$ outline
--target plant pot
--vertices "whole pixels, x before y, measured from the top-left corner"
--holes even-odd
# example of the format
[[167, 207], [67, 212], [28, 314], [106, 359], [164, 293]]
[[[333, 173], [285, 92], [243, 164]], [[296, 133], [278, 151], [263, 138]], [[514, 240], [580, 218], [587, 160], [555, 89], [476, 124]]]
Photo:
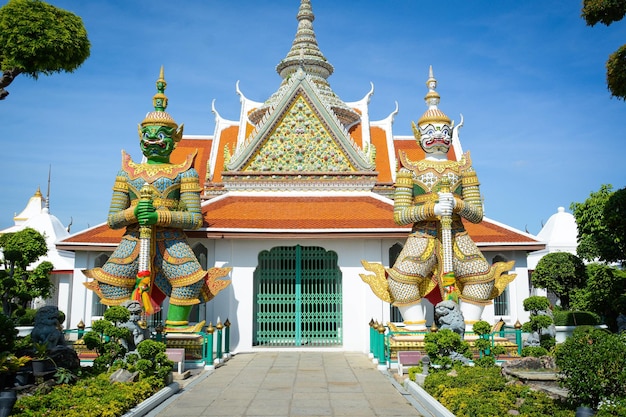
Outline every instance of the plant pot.
[[14, 405], [17, 400], [17, 393], [12, 390], [4, 390], [0, 392], [0, 417], [6, 417], [10, 415]]
[[22, 387], [30, 384], [31, 382], [31, 378], [32, 372], [28, 372], [24, 371], [25, 372], [18, 372], [16, 375], [15, 380], [15, 384], [18, 386], [22, 386]]
[[15, 380], [15, 374], [13, 373], [2, 372], [1, 374], [0, 372], [0, 390], [8, 389], [13, 387]]
[[36, 377], [45, 376], [52, 373], [56, 372], [56, 367], [54, 363], [51, 359], [47, 358], [48, 359], [34, 359], [30, 362], [32, 363], [33, 375]]
[[[556, 335], [555, 333], [556, 344], [557, 343], [563, 343], [568, 337], [572, 336], [572, 335], [574, 331], [578, 326], [555, 326]], [[607, 326], [605, 325], [596, 325], [595, 328], [607, 328]]]
[[25, 337], [31, 334], [31, 333], [34, 328], [34, 326], [16, 326], [16, 328], [18, 331], [18, 337]]
[[576, 412], [575, 417], [590, 417], [595, 415], [595, 412], [590, 408], [582, 406], [579, 406], [576, 410]]

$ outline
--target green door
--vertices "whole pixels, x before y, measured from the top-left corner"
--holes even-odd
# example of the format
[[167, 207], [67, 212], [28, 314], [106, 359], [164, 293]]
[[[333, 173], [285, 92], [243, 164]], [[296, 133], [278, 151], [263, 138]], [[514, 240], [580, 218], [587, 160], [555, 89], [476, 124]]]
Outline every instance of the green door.
[[258, 346], [336, 346], [342, 344], [342, 301], [341, 272], [337, 265], [337, 253], [318, 247], [304, 247], [298, 245], [291, 247], [278, 247], [259, 253], [259, 262], [254, 274], [254, 336], [253, 345]]

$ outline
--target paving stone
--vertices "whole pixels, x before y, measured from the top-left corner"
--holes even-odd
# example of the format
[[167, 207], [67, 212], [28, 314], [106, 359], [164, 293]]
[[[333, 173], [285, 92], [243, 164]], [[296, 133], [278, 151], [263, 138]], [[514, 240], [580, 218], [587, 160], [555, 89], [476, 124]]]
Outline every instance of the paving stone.
[[181, 392], [147, 415], [147, 417], [177, 417], [218, 416], [240, 417], [269, 416], [275, 417], [316, 416], [398, 416], [409, 417], [421, 415], [392, 384], [389, 377], [380, 372], [365, 354], [349, 352], [276, 352], [239, 353], [204, 377], [192, 373], [191, 381], [186, 382]]

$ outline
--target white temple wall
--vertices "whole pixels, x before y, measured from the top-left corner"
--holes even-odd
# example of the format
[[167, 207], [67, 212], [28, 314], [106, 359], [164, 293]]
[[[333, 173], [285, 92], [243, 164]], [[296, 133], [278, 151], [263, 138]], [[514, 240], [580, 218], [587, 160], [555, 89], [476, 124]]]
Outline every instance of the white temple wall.
[[508, 261], [515, 261], [514, 269], [509, 273], [518, 275], [508, 286], [508, 292], [509, 314], [505, 315], [495, 315], [493, 304], [486, 307], [481, 319], [492, 324], [502, 319], [507, 326], [514, 326], [517, 321], [523, 323], [529, 319], [529, 313], [524, 311], [523, 304], [523, 300], [529, 297], [530, 292], [528, 275], [527, 258], [525, 251], [500, 251], [498, 252], [484, 252], [485, 257], [491, 263], [494, 257], [499, 256]]
[[64, 326], [69, 329], [76, 329], [81, 320], [88, 328], [94, 319], [92, 316], [92, 310], [91, 306], [94, 301], [94, 297], [98, 298], [93, 291], [88, 290], [83, 284], [88, 281], [87, 277], [82, 273], [83, 270], [93, 267], [96, 257], [104, 252], [95, 252], [77, 251], [75, 256], [74, 271], [71, 289], [71, 310], [67, 315], [68, 317]]
[[[231, 267], [232, 271], [229, 277], [231, 284], [221, 292], [201, 310], [207, 324], [230, 321], [231, 351], [242, 352], [258, 349], [252, 345], [254, 312], [253, 278], [260, 252], [281, 246], [318, 246], [337, 253], [339, 267], [342, 273], [342, 328], [343, 342], [341, 350], [367, 352], [369, 348], [369, 320], [385, 323], [391, 321], [389, 304], [378, 299], [361, 279], [359, 274], [371, 274], [361, 266], [361, 259], [389, 266], [389, 250], [394, 244], [403, 242], [393, 239], [220, 239], [190, 239], [191, 246], [200, 243], [207, 249], [207, 266]], [[68, 287], [72, 292], [66, 297], [70, 306], [67, 312], [66, 328], [76, 328], [81, 319], [88, 327], [97, 317], [92, 317], [92, 304], [97, 296], [82, 285], [87, 281], [81, 270], [93, 267], [96, 258], [104, 252], [76, 251], [74, 275]], [[502, 252], [486, 252], [485, 256], [491, 262], [496, 255], [515, 261], [514, 272], [518, 276], [509, 286], [509, 315], [502, 317], [508, 326], [513, 326], [518, 319], [522, 323], [528, 320], [528, 313], [523, 311], [523, 300], [529, 296], [528, 271], [525, 251], [506, 251]], [[498, 321], [501, 316], [495, 316], [493, 305], [486, 307], [482, 319], [492, 323]], [[432, 305], [426, 302], [427, 324], [432, 324]]]
[[361, 266], [361, 260], [380, 261], [387, 256], [388, 248], [392, 243], [360, 239], [279, 239], [257, 240], [224, 239], [215, 241], [215, 266], [223, 266], [232, 267], [231, 276], [231, 285], [217, 295], [207, 308], [207, 323], [212, 322], [215, 327], [218, 317], [222, 323], [228, 318], [231, 323], [231, 351], [239, 352], [252, 350], [254, 301], [253, 296], [253, 276], [258, 263], [258, 256], [261, 251], [281, 246], [318, 246], [338, 254], [338, 265], [342, 273], [342, 320], [343, 350], [367, 352], [369, 348], [369, 322], [372, 318], [380, 319], [383, 315], [387, 321], [389, 317], [389, 307], [372, 293], [368, 285], [362, 281], [359, 274], [368, 272]]

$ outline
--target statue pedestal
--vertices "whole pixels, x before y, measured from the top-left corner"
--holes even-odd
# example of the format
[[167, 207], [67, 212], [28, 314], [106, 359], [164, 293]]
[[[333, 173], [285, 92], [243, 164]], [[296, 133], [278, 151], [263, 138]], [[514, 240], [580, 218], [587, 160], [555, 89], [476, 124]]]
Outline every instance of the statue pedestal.
[[165, 342], [168, 349], [184, 349], [185, 354], [184, 361], [196, 361], [198, 362], [203, 360], [203, 339], [202, 335], [191, 333], [165, 333]]

